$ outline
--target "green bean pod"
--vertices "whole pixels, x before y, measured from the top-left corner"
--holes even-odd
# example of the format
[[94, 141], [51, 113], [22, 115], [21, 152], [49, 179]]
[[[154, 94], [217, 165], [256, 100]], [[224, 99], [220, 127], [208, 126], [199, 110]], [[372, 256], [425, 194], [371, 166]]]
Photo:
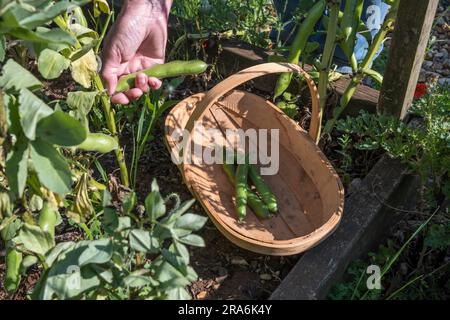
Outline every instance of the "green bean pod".
[[270, 212], [275, 213], [278, 211], [277, 201], [275, 195], [271, 191], [269, 187], [265, 182], [255, 166], [249, 165], [248, 173], [251, 179], [263, 201], [267, 206]]
[[116, 92], [123, 92], [129, 90], [135, 86], [135, 80], [138, 73], [143, 73], [151, 77], [155, 77], [161, 79], [172, 77], [176, 77], [184, 75], [191, 75], [198, 74], [203, 72], [207, 69], [208, 65], [204, 62], [200, 60], [193, 60], [191, 61], [174, 61], [163, 64], [156, 65], [152, 67], [142, 71], [129, 74], [120, 78], [116, 88]]
[[[297, 64], [299, 63], [299, 59], [306, 45], [308, 39], [313, 32], [316, 24], [322, 16], [325, 8], [326, 2], [325, 0], [321, 0], [314, 5], [309, 11], [307, 16], [304, 20], [300, 26], [292, 44], [291, 47], [287, 62]], [[281, 96], [288, 87], [291, 81], [292, 77], [292, 73], [282, 73], [279, 77], [277, 81], [274, 94], [274, 98]]]
[[253, 192], [249, 190], [247, 192], [247, 201], [249, 206], [252, 210], [255, 215], [260, 219], [267, 219], [270, 217], [270, 213], [268, 208], [266, 204], [258, 197], [258, 195]]
[[55, 227], [57, 223], [58, 219], [57, 213], [51, 208], [50, 207], [48, 201], [45, 201], [39, 216], [38, 223], [39, 227], [44, 231], [49, 232], [52, 237], [53, 239], [55, 235]]
[[343, 40], [344, 42], [348, 40], [352, 32], [354, 25], [354, 15], [356, 7], [356, 1], [358, 0], [346, 0], [345, 2], [345, 6], [343, 15], [341, 23], [341, 29], [343, 32]]
[[[267, 207], [264, 203], [258, 196], [258, 195], [247, 188], [247, 201], [249, 206], [257, 217], [261, 219], [266, 219], [270, 217], [270, 213]], [[228, 178], [233, 185], [235, 184], [235, 172], [234, 165], [230, 164], [224, 163], [223, 168]]]
[[[342, 24], [341, 24], [344, 36], [340, 42], [340, 46], [345, 54], [349, 60], [351, 64], [353, 71], [357, 71], [357, 63], [356, 58], [354, 53], [354, 49], [356, 40], [356, 35], [359, 29], [361, 22], [365, 27], [365, 25], [361, 20], [362, 11], [363, 11], [364, 0], [355, 0], [349, 2], [354, 2], [354, 9], [348, 13], [344, 13]], [[347, 12], [347, 2], [345, 9]]]
[[17, 289], [21, 281], [20, 268], [23, 256], [22, 253], [12, 248], [8, 248], [6, 255], [6, 273], [4, 283], [5, 290], [9, 293], [14, 293]]
[[236, 209], [237, 215], [239, 220], [243, 220], [246, 215], [246, 211], [248, 191], [247, 181], [249, 165], [246, 160], [246, 163], [238, 165], [236, 172]]
[[117, 149], [118, 147], [118, 143], [116, 139], [110, 136], [100, 133], [88, 133], [85, 141], [76, 147], [85, 151], [91, 151], [103, 153], [107, 153]]

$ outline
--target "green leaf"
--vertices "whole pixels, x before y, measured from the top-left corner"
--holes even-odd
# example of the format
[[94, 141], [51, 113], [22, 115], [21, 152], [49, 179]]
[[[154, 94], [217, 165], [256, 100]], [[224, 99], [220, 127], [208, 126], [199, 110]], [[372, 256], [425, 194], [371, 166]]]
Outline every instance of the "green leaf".
[[50, 143], [62, 146], [75, 146], [80, 144], [87, 138], [87, 130], [81, 123], [69, 115], [61, 111], [56, 111], [39, 121], [36, 130], [36, 135], [40, 138]]
[[191, 300], [192, 298], [185, 288], [181, 287], [176, 288], [172, 289], [171, 289], [166, 292], [167, 296], [167, 299], [172, 300]]
[[178, 208], [168, 217], [168, 221], [171, 222], [175, 221], [182, 215], [195, 203], [195, 199], [191, 199], [191, 200], [185, 202], [181, 204], [179, 208]]
[[182, 244], [177, 241], [176, 240], [173, 244], [174, 248], [178, 254], [184, 261], [185, 265], [189, 264], [190, 258], [189, 252], [186, 246]]
[[14, 146], [12, 150], [8, 153], [6, 164], [6, 174], [8, 178], [9, 187], [12, 192], [20, 198], [22, 196], [26, 183], [28, 171], [28, 160], [30, 152], [28, 142], [23, 140], [19, 140]]
[[59, 29], [55, 29], [39, 28], [35, 31], [27, 30], [29, 29], [19, 27], [12, 30], [9, 33], [15, 37], [22, 40], [27, 40], [32, 42], [53, 43], [63, 43], [71, 45], [76, 45], [76, 39], [70, 34], [63, 30]]
[[109, 207], [105, 207], [103, 213], [103, 224], [107, 233], [112, 234], [118, 231], [119, 223], [119, 219], [117, 213], [114, 209]]
[[128, 214], [133, 210], [136, 205], [137, 201], [137, 197], [135, 192], [132, 192], [129, 197], [124, 200], [123, 203], [123, 208], [124, 214]]
[[179, 241], [185, 244], [193, 246], [203, 247], [205, 246], [205, 242], [204, 241], [200, 236], [194, 234], [190, 234], [183, 237], [179, 238]]
[[54, 240], [50, 233], [42, 230], [39, 226], [36, 226], [25, 223], [22, 227], [17, 238], [15, 238], [17, 242], [24, 245], [25, 249], [32, 252], [43, 256], [55, 245]]
[[180, 271], [167, 261], [163, 260], [157, 266], [155, 272], [155, 277], [161, 284], [161, 288], [166, 287], [164, 288], [177, 287], [184, 287], [190, 283], [190, 282]]
[[77, 115], [77, 120], [81, 117], [86, 117], [90, 111], [93, 105], [94, 105], [95, 99], [98, 93], [95, 91], [93, 92], [77, 91], [68, 93], [66, 102], [71, 109], [75, 110]]
[[141, 252], [148, 253], [157, 253], [159, 248], [159, 243], [157, 239], [151, 235], [150, 231], [135, 229], [130, 232], [129, 239], [130, 247], [134, 250]]
[[4, 90], [16, 90], [18, 91], [25, 88], [32, 90], [42, 87], [42, 83], [33, 75], [26, 69], [24, 68], [12, 59], [9, 59], [6, 63], [2, 68], [2, 76], [0, 76], [0, 87]]
[[184, 275], [187, 271], [187, 266], [184, 258], [180, 256], [174, 252], [171, 251], [166, 249], [162, 249], [161, 252], [163, 258], [173, 266]]
[[40, 139], [37, 139], [31, 143], [31, 159], [40, 181], [46, 188], [61, 195], [67, 194], [71, 189], [72, 180], [71, 179], [71, 172], [66, 161], [54, 147], [49, 143]]
[[89, 28], [77, 23], [72, 23], [69, 27], [71, 32], [73, 32], [77, 38], [87, 37], [92, 38], [97, 38], [98, 36], [97, 32]]
[[182, 216], [176, 221], [175, 226], [177, 228], [189, 230], [193, 231], [197, 231], [203, 227], [207, 220], [207, 218], [199, 215], [188, 213]]
[[19, 230], [22, 224], [20, 218], [19, 220], [16, 216], [12, 216], [11, 218], [4, 219], [0, 226], [0, 235], [2, 240], [6, 242], [14, 238]]
[[142, 275], [143, 272], [147, 272], [148, 270], [141, 270], [134, 272], [123, 279], [123, 282], [124, 286], [134, 288], [140, 288], [148, 285], [157, 286], [158, 283], [150, 277], [148, 276]]
[[67, 55], [68, 57], [71, 61], [75, 61], [81, 58], [89, 52], [96, 47], [100, 40], [96, 39], [95, 39], [90, 42], [86, 44], [83, 44], [81, 48], [77, 50], [73, 50], [67, 51]]
[[166, 211], [166, 206], [164, 200], [161, 195], [156, 180], [153, 180], [152, 185], [152, 190], [150, 194], [146, 197], [145, 202], [145, 207], [147, 215], [151, 218], [152, 221], [156, 221], [156, 220], [164, 215]]
[[110, 261], [112, 257], [113, 250], [113, 246], [110, 239], [102, 239], [91, 241], [81, 241], [75, 244], [71, 242], [66, 245], [60, 244], [47, 254], [47, 257], [52, 257], [53, 261], [46, 277], [41, 281], [36, 293], [40, 299], [52, 299], [54, 295], [62, 299], [74, 298], [84, 292], [100, 285], [105, 276], [105, 272], [100, 269], [94, 268]]
[[49, 6], [44, 10], [37, 10], [36, 14], [31, 14], [26, 17], [20, 21], [21, 25], [27, 28], [32, 29], [45, 24], [60, 14], [66, 12], [70, 7], [74, 5], [74, 3], [70, 1], [59, 1]]
[[49, 267], [51, 267], [61, 254], [70, 250], [74, 247], [75, 243], [76, 242], [61, 242], [56, 245], [51, 251], [46, 254], [45, 261]]
[[102, 205], [103, 207], [107, 207], [112, 205], [112, 197], [110, 192], [106, 189], [102, 192]]
[[53, 113], [53, 110], [49, 107], [41, 100], [31, 92], [27, 89], [20, 90], [19, 103], [19, 110], [20, 120], [25, 136], [31, 140], [34, 140], [36, 137], [36, 127], [38, 122], [42, 119], [48, 116]]
[[46, 79], [55, 79], [59, 77], [65, 69], [67, 69], [70, 65], [70, 60], [66, 58], [59, 53], [50, 49], [44, 49], [40, 54], [38, 60], [38, 69], [42, 76]]
[[47, 254], [47, 258], [52, 257], [53, 261], [52, 270], [53, 268], [53, 273], [57, 273], [72, 265], [76, 265], [82, 267], [91, 264], [102, 264], [107, 262], [111, 259], [113, 251], [112, 243], [110, 239], [99, 239], [101, 240], [86, 241], [80, 241], [76, 243], [70, 242], [64, 245], [60, 244]]

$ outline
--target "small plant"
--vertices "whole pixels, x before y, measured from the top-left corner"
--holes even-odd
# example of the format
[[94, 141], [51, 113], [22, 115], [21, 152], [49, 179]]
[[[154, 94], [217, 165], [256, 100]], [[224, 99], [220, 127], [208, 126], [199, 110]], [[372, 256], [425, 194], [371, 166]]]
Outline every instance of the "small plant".
[[423, 125], [410, 126], [391, 116], [382, 115], [378, 116], [364, 112], [358, 117], [338, 121], [337, 130], [354, 137], [354, 147], [363, 150], [383, 149], [394, 158], [398, 158], [407, 163], [413, 172], [419, 174], [426, 188], [428, 200], [433, 201], [441, 199], [443, 195], [449, 198], [450, 182], [450, 151], [449, 147], [450, 135], [450, 99], [449, 88], [444, 86], [438, 86], [416, 102], [409, 112], [414, 115], [419, 116], [423, 119]]
[[[406, 241], [401, 238], [390, 240], [375, 253], [370, 253], [366, 263], [359, 261], [354, 262], [347, 271], [347, 280], [335, 286], [330, 295], [330, 299], [448, 299], [448, 280], [450, 265], [446, 258], [450, 245], [448, 201], [450, 194], [450, 92], [447, 86], [432, 88], [430, 92], [417, 101], [410, 110], [411, 114], [422, 117], [422, 124], [407, 125], [399, 120], [390, 116], [380, 116], [363, 113], [358, 118], [348, 118], [337, 122], [336, 129], [352, 139], [354, 147], [363, 150], [381, 149], [391, 156], [399, 159], [408, 165], [412, 172], [420, 176], [424, 189], [425, 210], [413, 219], [419, 222], [409, 230], [412, 234]], [[365, 285], [367, 278], [366, 269], [369, 264], [380, 265], [382, 280], [384, 285], [381, 290], [368, 290]], [[342, 149], [348, 145], [348, 138], [341, 142]], [[428, 217], [423, 222], [423, 216]]]
[[[197, 278], [197, 274], [189, 265], [190, 257], [186, 245], [195, 246], [204, 246], [204, 240], [191, 232], [201, 229], [208, 218], [186, 212], [194, 202], [193, 200], [180, 204], [179, 196], [172, 194], [164, 199], [160, 193], [157, 183], [153, 180], [151, 193], [145, 199], [145, 211], [136, 206], [136, 195], [132, 192], [119, 209], [112, 206], [111, 197], [108, 191], [103, 191], [102, 204], [103, 208], [98, 214], [102, 218], [103, 234], [98, 239], [75, 242], [60, 242], [51, 250], [51, 246], [43, 247], [42, 241], [32, 241], [48, 238], [47, 232], [28, 224], [15, 240], [18, 249], [29, 254], [23, 259], [30, 261], [32, 257], [37, 257], [44, 269], [43, 273], [32, 294], [32, 298], [41, 299], [101, 299], [190, 299], [185, 287]], [[173, 199], [175, 204], [170, 211], [166, 208]]]

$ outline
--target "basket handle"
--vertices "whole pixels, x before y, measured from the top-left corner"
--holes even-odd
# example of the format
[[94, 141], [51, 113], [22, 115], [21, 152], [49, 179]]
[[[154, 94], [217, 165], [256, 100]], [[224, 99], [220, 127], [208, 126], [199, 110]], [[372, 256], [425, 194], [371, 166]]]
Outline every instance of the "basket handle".
[[318, 137], [320, 121], [319, 114], [320, 110], [319, 103], [319, 97], [317, 87], [307, 72], [305, 72], [302, 68], [295, 64], [283, 63], [271, 63], [259, 64], [240, 71], [224, 80], [211, 89], [197, 105], [193, 111], [185, 127], [190, 132], [192, 131], [194, 124], [197, 119], [201, 118], [204, 113], [224, 95], [238, 86], [248, 81], [261, 76], [276, 73], [294, 72], [303, 75], [310, 91], [312, 103], [312, 112], [309, 133], [310, 137], [316, 142]]

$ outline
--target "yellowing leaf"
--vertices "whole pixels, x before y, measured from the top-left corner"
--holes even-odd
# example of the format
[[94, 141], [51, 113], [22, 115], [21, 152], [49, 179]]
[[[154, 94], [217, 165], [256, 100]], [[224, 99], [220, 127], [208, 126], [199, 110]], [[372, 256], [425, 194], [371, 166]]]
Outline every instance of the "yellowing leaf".
[[97, 70], [97, 66], [98, 66], [94, 52], [91, 50], [80, 58], [72, 62], [71, 69], [72, 78], [81, 85], [86, 88], [91, 88], [91, 80], [92, 76]]
[[110, 9], [108, 4], [106, 0], [94, 0], [94, 16], [97, 17], [101, 14], [101, 12], [108, 14], [110, 13]]

